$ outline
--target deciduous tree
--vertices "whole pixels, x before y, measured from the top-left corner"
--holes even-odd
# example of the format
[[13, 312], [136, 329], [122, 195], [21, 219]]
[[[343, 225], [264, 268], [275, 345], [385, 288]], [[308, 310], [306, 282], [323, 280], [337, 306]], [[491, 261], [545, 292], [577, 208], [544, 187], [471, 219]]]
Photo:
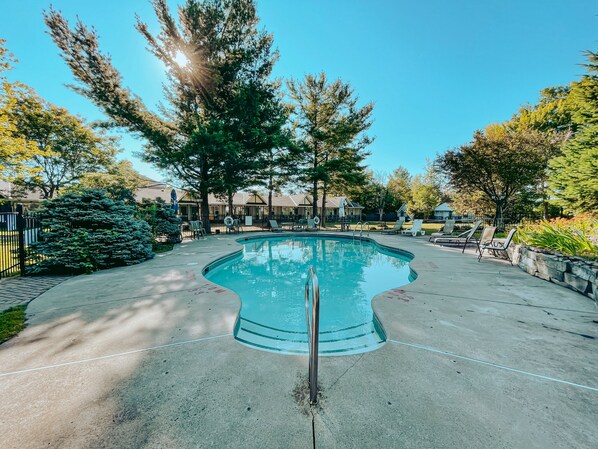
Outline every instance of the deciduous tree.
[[499, 125], [491, 125], [484, 131], [475, 131], [473, 141], [438, 156], [434, 163], [435, 168], [447, 177], [450, 187], [458, 194], [462, 192], [469, 195], [480, 191], [495, 207], [494, 220], [495, 224], [501, 224], [503, 212], [516, 194], [531, 185], [536, 185], [545, 173], [547, 162], [546, 154], [557, 144], [543, 133], [530, 129], [514, 131]]
[[26, 88], [23, 84], [16, 82], [10, 82], [3, 76], [3, 72], [11, 69], [14, 59], [5, 46], [5, 40], [0, 39], [0, 179], [7, 181], [14, 182], [24, 178], [34, 178], [40, 170], [27, 164], [34, 156], [48, 156], [50, 151], [41, 151], [35, 144], [18, 133], [18, 127], [14, 120], [13, 112], [18, 104], [18, 94]]
[[131, 203], [135, 202], [134, 191], [143, 185], [145, 178], [134, 169], [132, 163], [127, 160], [122, 160], [107, 167], [105, 171], [86, 173], [82, 175], [76, 187], [84, 190], [95, 189], [104, 190], [108, 196], [115, 200], [119, 200]]
[[66, 109], [55, 106], [43, 100], [30, 89], [21, 89], [18, 93], [16, 102], [9, 112], [10, 119], [15, 125], [13, 136], [34, 143], [38, 150], [24, 163], [33, 175], [23, 174], [15, 181], [29, 190], [41, 190], [45, 199], [53, 198], [63, 187], [73, 186], [85, 173], [98, 171], [111, 165], [117, 152], [115, 139], [93, 130], [81, 119], [70, 114]]

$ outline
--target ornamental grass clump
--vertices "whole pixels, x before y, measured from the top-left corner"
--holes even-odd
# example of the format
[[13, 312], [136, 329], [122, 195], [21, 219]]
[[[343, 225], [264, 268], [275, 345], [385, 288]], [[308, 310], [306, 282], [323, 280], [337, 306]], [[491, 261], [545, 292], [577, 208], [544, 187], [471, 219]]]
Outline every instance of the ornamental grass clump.
[[598, 246], [595, 241], [598, 236], [598, 218], [588, 215], [584, 215], [569, 219], [557, 219], [549, 221], [544, 220], [536, 223], [529, 223], [522, 225], [517, 234], [519, 243], [539, 248], [555, 251], [565, 255], [587, 257], [594, 258], [598, 257]]
[[145, 221], [134, 218], [134, 208], [119, 201], [111, 200], [102, 190], [90, 190], [79, 193], [68, 193], [45, 203], [39, 214], [42, 230], [39, 235], [39, 241], [33, 244], [32, 248], [39, 256], [40, 261], [29, 269], [34, 273], [87, 273], [102, 269], [139, 263], [153, 257], [151, 244], [152, 238], [149, 225]]

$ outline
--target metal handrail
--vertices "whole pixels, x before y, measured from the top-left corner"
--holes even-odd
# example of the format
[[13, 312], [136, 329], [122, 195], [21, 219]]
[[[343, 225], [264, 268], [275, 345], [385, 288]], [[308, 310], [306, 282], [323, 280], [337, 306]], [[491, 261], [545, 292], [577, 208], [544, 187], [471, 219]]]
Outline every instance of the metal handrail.
[[352, 234], [353, 238], [355, 236], [355, 232], [357, 231], [358, 226], [361, 226], [362, 224], [362, 222], [360, 221], [358, 222], [357, 222], [354, 229], [353, 230]]
[[[313, 267], [309, 267], [308, 276], [305, 286], [305, 298], [306, 318], [308, 339], [309, 359], [309, 369], [308, 376], [310, 392], [310, 403], [315, 404], [317, 401], [317, 385], [318, 363], [319, 324], [319, 285], [317, 276]], [[311, 310], [311, 324], [310, 321], [310, 300], [309, 302], [310, 280], [313, 299], [313, 304]]]
[[363, 227], [366, 226], [367, 226], [367, 234], [369, 237], [369, 222], [364, 222], [361, 226], [360, 237], [362, 236], [363, 232]]

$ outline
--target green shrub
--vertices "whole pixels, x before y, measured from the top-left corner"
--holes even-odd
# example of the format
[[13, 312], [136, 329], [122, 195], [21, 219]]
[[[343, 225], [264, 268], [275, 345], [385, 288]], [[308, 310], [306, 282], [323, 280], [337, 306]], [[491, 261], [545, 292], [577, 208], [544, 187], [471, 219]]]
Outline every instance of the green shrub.
[[35, 273], [51, 272], [56, 273], [88, 273], [96, 270], [139, 263], [152, 257], [150, 228], [147, 223], [134, 217], [134, 208], [108, 198], [104, 192], [99, 190], [90, 190], [79, 193], [70, 193], [45, 203], [39, 214], [43, 231], [40, 234], [40, 241], [32, 245], [34, 250], [40, 255], [41, 260], [29, 270]]
[[591, 216], [580, 216], [572, 219], [559, 219], [525, 224], [518, 230], [517, 237], [518, 242], [527, 245], [555, 251], [565, 255], [589, 257], [598, 257], [598, 247], [591, 238], [596, 236], [598, 231], [598, 220]]
[[153, 238], [153, 242], [177, 243], [181, 243], [181, 234], [180, 230], [181, 220], [172, 208], [161, 199], [154, 202], [144, 199], [142, 203], [138, 205], [136, 216], [149, 224]]

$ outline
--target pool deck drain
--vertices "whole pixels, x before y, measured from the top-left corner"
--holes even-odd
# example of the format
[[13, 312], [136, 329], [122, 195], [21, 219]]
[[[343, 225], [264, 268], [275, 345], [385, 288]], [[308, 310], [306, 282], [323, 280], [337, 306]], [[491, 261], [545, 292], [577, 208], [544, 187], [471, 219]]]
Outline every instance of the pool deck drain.
[[320, 407], [305, 414], [295, 398], [299, 378], [307, 373], [307, 357], [272, 354], [239, 345], [231, 335], [240, 303], [235, 294], [206, 282], [200, 272], [208, 262], [239, 249], [234, 236], [219, 236], [184, 244], [144, 264], [69, 279], [33, 300], [28, 307], [29, 326], [18, 337], [0, 346], [0, 440], [3, 448], [47, 447], [290, 448], [311, 448], [315, 439], [318, 448], [412, 447], [417, 448], [545, 448], [592, 447], [598, 437], [598, 350], [596, 345], [598, 312], [593, 302], [581, 295], [530, 276], [515, 267], [490, 258], [478, 263], [474, 255], [433, 247], [422, 237], [372, 236], [384, 244], [403, 248], [416, 254], [412, 266], [419, 276], [415, 282], [377, 296], [372, 304], [390, 339], [380, 350], [353, 356], [321, 358], [319, 379], [326, 396]]

